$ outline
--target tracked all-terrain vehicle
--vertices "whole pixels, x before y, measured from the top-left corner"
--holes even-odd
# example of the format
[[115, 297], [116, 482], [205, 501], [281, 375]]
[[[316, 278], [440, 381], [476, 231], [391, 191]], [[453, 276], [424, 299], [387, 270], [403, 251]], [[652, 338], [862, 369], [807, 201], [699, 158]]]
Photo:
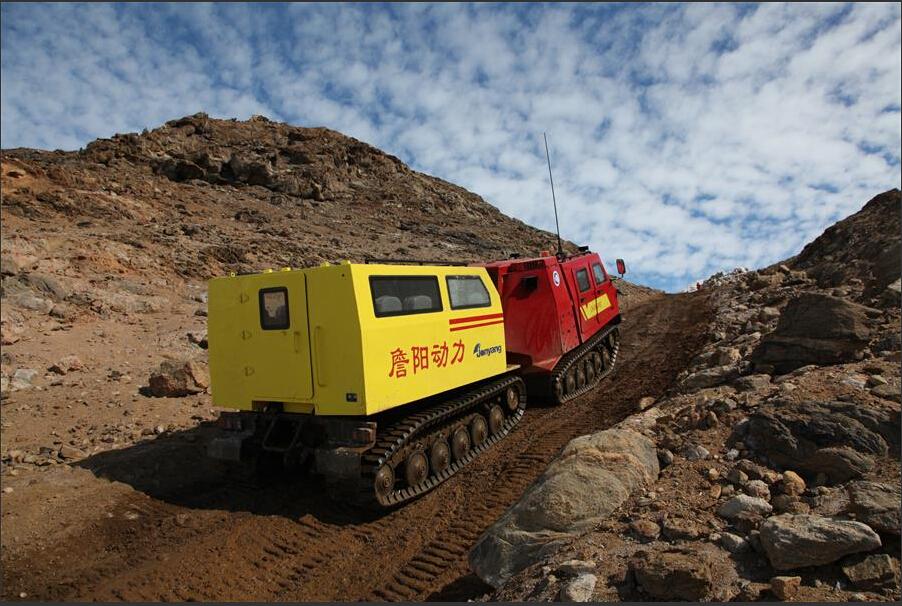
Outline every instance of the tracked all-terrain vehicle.
[[216, 278], [209, 283], [208, 324], [211, 382], [214, 405], [237, 410], [221, 414], [220, 425], [232, 431], [210, 443], [210, 456], [231, 461], [275, 461], [288, 465], [307, 462], [337, 490], [383, 506], [396, 505], [420, 495], [454, 474], [482, 451], [505, 436], [524, 415], [527, 391], [560, 404], [590, 389], [612, 370], [618, 351], [620, 317], [617, 292], [598, 255], [584, 250], [573, 256], [543, 254], [533, 259], [511, 259], [479, 265], [386, 262], [329, 264], [315, 268], [273, 271]]

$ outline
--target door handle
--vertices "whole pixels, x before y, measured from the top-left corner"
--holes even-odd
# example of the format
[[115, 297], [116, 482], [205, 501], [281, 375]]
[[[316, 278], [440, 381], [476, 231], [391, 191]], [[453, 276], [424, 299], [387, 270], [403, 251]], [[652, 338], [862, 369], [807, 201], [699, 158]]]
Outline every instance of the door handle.
[[326, 379], [324, 367], [319, 358], [323, 355], [324, 346], [322, 334], [323, 330], [321, 326], [314, 326], [314, 340], [313, 365], [317, 384], [322, 387], [326, 387]]

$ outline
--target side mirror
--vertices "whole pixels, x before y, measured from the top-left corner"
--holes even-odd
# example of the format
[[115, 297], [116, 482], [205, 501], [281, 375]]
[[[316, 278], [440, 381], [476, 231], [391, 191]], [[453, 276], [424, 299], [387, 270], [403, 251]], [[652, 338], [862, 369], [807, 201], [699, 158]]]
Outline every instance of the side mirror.
[[626, 273], [626, 268], [624, 260], [617, 258], [616, 261], [617, 272], [619, 273], [621, 277]]

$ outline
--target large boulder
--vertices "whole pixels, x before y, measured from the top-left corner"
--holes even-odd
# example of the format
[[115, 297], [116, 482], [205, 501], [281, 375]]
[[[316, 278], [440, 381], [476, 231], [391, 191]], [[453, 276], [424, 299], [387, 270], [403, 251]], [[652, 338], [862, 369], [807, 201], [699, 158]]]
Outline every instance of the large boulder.
[[760, 542], [772, 566], [778, 570], [787, 570], [831, 563], [849, 554], [870, 551], [881, 546], [880, 537], [866, 524], [855, 521], [835, 520], [817, 515], [805, 514], [782, 514], [768, 519], [760, 526]]
[[763, 368], [772, 368], [776, 374], [785, 374], [806, 365], [830, 365], [860, 360], [870, 338], [870, 330], [867, 323], [869, 308], [854, 303], [846, 299], [818, 293], [806, 293], [790, 301], [785, 307], [775, 330], [764, 336], [750, 358], [753, 363]]
[[649, 485], [657, 479], [659, 468], [655, 444], [641, 434], [625, 429], [611, 429], [572, 440], [546, 470], [526, 491], [519, 501], [504, 513], [478, 540], [469, 555], [470, 567], [482, 580], [496, 587], [503, 585], [511, 576], [575, 537], [589, 530], [609, 515], [637, 489]]
[[804, 402], [778, 401], [751, 414], [744, 430], [743, 440], [748, 447], [771, 461], [774, 465], [814, 475], [824, 473], [831, 482], [840, 482], [859, 478], [874, 467], [873, 457], [888, 454], [890, 444], [897, 443], [899, 428], [890, 426], [895, 417], [890, 409], [873, 409], [867, 412], [845, 402]]
[[737, 580], [735, 568], [730, 564], [727, 553], [705, 543], [697, 543], [674, 547], [666, 547], [661, 550], [646, 550], [636, 553], [629, 563], [629, 569], [634, 576], [637, 586], [641, 591], [655, 599], [666, 600], [709, 601], [727, 601], [736, 594], [735, 584]]
[[894, 485], [867, 481], [857, 481], [846, 485], [849, 505], [847, 511], [855, 515], [856, 519], [868, 525], [876, 531], [891, 534], [899, 535], [902, 518], [900, 514], [900, 501], [902, 501], [902, 493], [898, 484]]
[[204, 392], [209, 385], [209, 375], [204, 365], [200, 362], [191, 360], [183, 361], [168, 360], [161, 363], [160, 367], [150, 375], [147, 392], [155, 397], [178, 397], [196, 394]]

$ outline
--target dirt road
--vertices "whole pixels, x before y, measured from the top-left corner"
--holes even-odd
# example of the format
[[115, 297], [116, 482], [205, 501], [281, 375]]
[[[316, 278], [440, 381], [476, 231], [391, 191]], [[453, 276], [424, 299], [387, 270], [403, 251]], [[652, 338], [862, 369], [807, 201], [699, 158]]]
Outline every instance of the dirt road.
[[469, 573], [465, 555], [475, 540], [543, 470], [548, 462], [570, 438], [612, 425], [634, 411], [635, 404], [642, 396], [662, 394], [698, 349], [709, 316], [702, 293], [654, 297], [626, 314], [619, 368], [594, 391], [557, 409], [533, 402], [518, 429], [437, 490], [400, 509], [382, 514], [365, 513], [329, 501], [315, 482], [280, 480], [261, 490], [228, 484], [221, 469], [204, 458], [204, 446], [216, 430], [207, 424], [119, 450], [101, 453], [72, 466], [59, 466], [5, 497], [4, 531], [14, 527], [17, 539], [3, 542], [3, 599], [152, 601], [159, 600], [463, 600], [487, 589]]

